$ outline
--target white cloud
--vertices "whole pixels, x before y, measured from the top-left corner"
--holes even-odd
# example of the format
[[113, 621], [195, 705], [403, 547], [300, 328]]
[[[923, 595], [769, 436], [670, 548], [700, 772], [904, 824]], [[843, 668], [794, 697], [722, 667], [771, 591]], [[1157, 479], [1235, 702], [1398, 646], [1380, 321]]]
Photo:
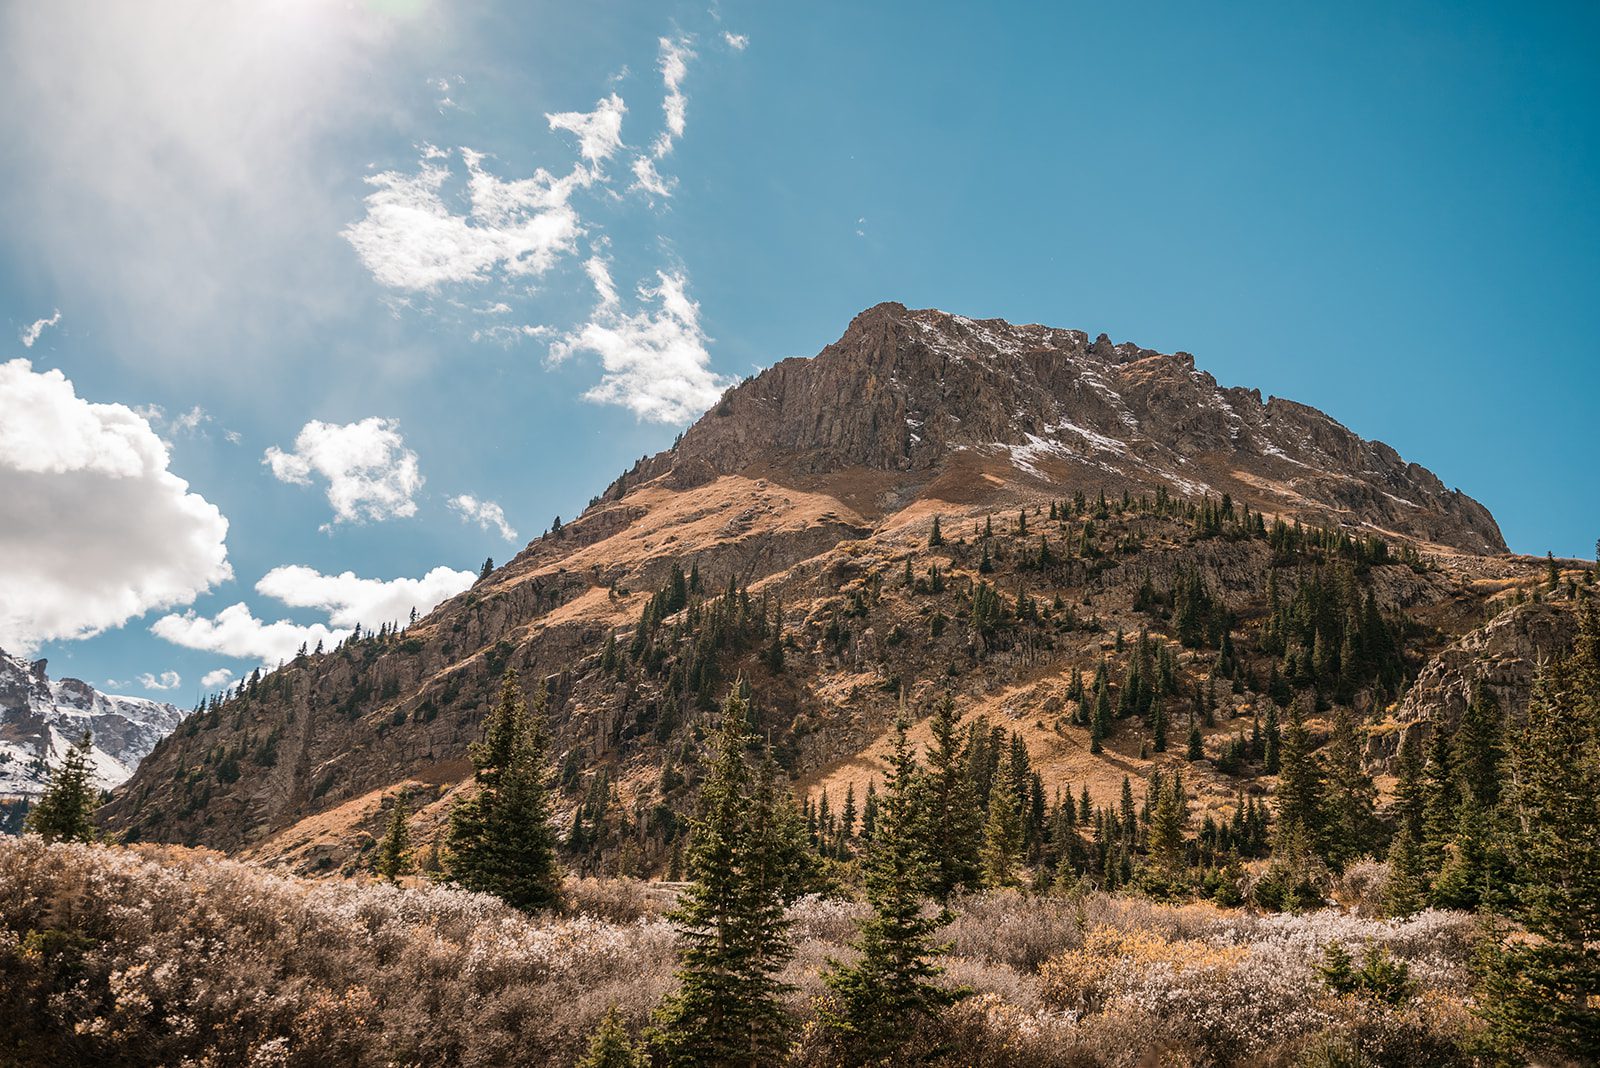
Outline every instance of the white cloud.
[[613, 93], [599, 102], [593, 112], [546, 113], [546, 118], [552, 130], [565, 130], [578, 135], [581, 156], [595, 167], [607, 160], [622, 146], [621, 135], [622, 118], [627, 109], [623, 101], [617, 94]]
[[470, 495], [463, 494], [452, 498], [448, 502], [449, 507], [458, 512], [465, 522], [475, 522], [482, 530], [497, 529], [501, 537], [508, 541], [515, 542], [518, 534], [508, 523], [502, 508], [498, 503], [486, 500], [480, 500]]
[[648, 194], [665, 198], [670, 197], [677, 183], [676, 178], [663, 177], [657, 170], [654, 160], [647, 156], [640, 156], [635, 158], [631, 168], [636, 180], [630, 188], [641, 190]]
[[174, 690], [181, 685], [181, 676], [175, 671], [163, 671], [158, 677], [146, 672], [137, 677], [140, 684], [145, 690], [160, 691]]
[[224, 544], [229, 524], [219, 511], [168, 469], [169, 450], [144, 418], [123, 404], [93, 404], [77, 396], [72, 383], [59, 371], [34, 372], [27, 359], [0, 363], [0, 500], [6, 502], [0, 537], [0, 645], [15, 653], [47, 640], [85, 638], [151, 610], [188, 604], [211, 586], [232, 577]]
[[201, 677], [201, 688], [212, 690], [225, 686], [231, 682], [234, 677], [233, 669], [223, 667], [212, 670]]
[[748, 47], [749, 39], [747, 35], [735, 34], [724, 30], [723, 38], [728, 47], [735, 51], [743, 51]]
[[620, 404], [632, 410], [639, 419], [665, 423], [685, 423], [713, 405], [730, 382], [710, 371], [707, 339], [699, 323], [699, 306], [686, 295], [687, 280], [681, 272], [657, 272], [657, 287], [639, 287], [639, 300], [658, 305], [631, 315], [622, 311], [613, 288], [604, 287], [595, 279], [600, 300], [589, 322], [551, 347], [550, 360], [558, 363], [579, 352], [590, 352], [600, 357], [603, 373], [601, 382], [583, 395], [592, 402]]
[[467, 171], [467, 209], [462, 214], [452, 210], [442, 193], [451, 169], [426, 147], [415, 174], [385, 171], [365, 179], [377, 190], [366, 197], [366, 217], [341, 231], [378, 283], [394, 289], [433, 291], [443, 284], [484, 281], [497, 271], [508, 278], [537, 276], [546, 273], [560, 258], [575, 251], [580, 219], [570, 202], [573, 190], [594, 180], [591, 172], [581, 167], [561, 179], [540, 168], [528, 179], [504, 181], [482, 169], [483, 155], [469, 149], [460, 149]]
[[675, 140], [682, 137], [685, 131], [687, 99], [681, 88], [687, 73], [687, 62], [696, 56], [690, 48], [690, 39], [684, 35], [675, 39], [664, 37], [659, 39], [660, 52], [658, 66], [662, 74], [666, 92], [663, 103], [666, 130], [654, 141], [653, 150], [657, 159], [663, 157], [671, 151]]
[[253, 659], [269, 665], [292, 658], [302, 644], [313, 647], [320, 641], [331, 646], [349, 635], [349, 630], [330, 628], [321, 623], [304, 626], [285, 620], [268, 623], [254, 617], [243, 601], [225, 608], [213, 618], [200, 617], [192, 610], [181, 615], [171, 614], [158, 619], [150, 629], [153, 634], [179, 646], [244, 659]]
[[288, 483], [310, 485], [313, 473], [327, 480], [327, 497], [334, 510], [334, 523], [413, 516], [416, 511], [414, 496], [424, 483], [415, 453], [406, 448], [396, 420], [372, 417], [342, 426], [311, 420], [298, 433], [293, 452], [285, 452], [274, 446], [266, 449], [263, 460], [278, 480]]
[[358, 623], [373, 630], [385, 623], [407, 623], [412, 609], [423, 615], [438, 604], [470, 587], [476, 579], [476, 573], [438, 566], [419, 579], [404, 578], [381, 580], [361, 578], [349, 571], [336, 575], [324, 575], [309, 567], [291, 565], [274, 568], [255, 585], [257, 591], [293, 607], [314, 608], [328, 612], [330, 623], [339, 627], [351, 627]]
[[[108, 5], [95, 0], [51, 0], [47, 3], [0, 4], [0, 101], [0, 142], [26, 151], [6, 167], [7, 195], [0, 199], [0, 233], [34, 277], [72, 288], [74, 307], [91, 307], [101, 323], [115, 322], [121, 341], [113, 358], [131, 365], [159, 361], [208, 375], [279, 380], [290, 330], [313, 336], [325, 318], [344, 316], [350, 295], [344, 267], [327, 247], [349, 209], [326, 178], [352, 139], [393, 113], [411, 69], [390, 50], [409, 36], [409, 24], [426, 34], [456, 17], [438, 5], [188, 0]], [[231, 339], [227, 366], [193, 338], [220, 331]]]
[[59, 324], [61, 320], [61, 312], [57, 308], [50, 317], [37, 320], [21, 332], [20, 339], [24, 347], [30, 348], [35, 344], [46, 328], [53, 327]]
[[301, 565], [273, 568], [256, 585], [256, 591], [293, 607], [318, 609], [329, 615], [328, 623], [297, 624], [289, 620], [267, 622], [255, 617], [245, 602], [235, 603], [208, 619], [192, 611], [164, 616], [151, 627], [151, 633], [177, 645], [271, 665], [292, 658], [302, 645], [314, 649], [319, 642], [330, 648], [348, 636], [357, 624], [372, 631], [389, 622], [407, 623], [412, 609], [423, 615], [439, 603], [473, 585], [476, 574], [437, 566], [419, 579], [401, 578], [387, 581], [361, 578], [348, 571], [331, 577]]

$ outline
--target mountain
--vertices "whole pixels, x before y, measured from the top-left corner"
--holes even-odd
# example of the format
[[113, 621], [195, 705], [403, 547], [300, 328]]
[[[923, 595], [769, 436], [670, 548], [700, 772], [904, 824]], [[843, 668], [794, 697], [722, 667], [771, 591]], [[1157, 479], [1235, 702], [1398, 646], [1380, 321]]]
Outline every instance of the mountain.
[[0, 651], [0, 800], [37, 797], [47, 783], [49, 765], [59, 760], [87, 729], [93, 733], [92, 765], [96, 782], [101, 788], [111, 788], [125, 781], [158, 741], [180, 723], [185, 714], [173, 705], [142, 698], [106, 695], [79, 679], [65, 678], [52, 682], [47, 675], [45, 659], [30, 662]]
[[[1429, 714], [1396, 700], [1435, 656], [1534, 589], [1544, 563], [1510, 555], [1488, 510], [1381, 443], [1364, 440], [1312, 407], [1218, 384], [1185, 354], [1165, 355], [1081, 333], [881, 304], [865, 311], [813, 359], [787, 359], [733, 388], [669, 450], [638, 461], [585, 510], [401, 633], [369, 634], [250, 682], [242, 695], [190, 718], [157, 748], [102, 812], [106, 827], [125, 836], [205, 845], [320, 871], [358, 864], [397, 789], [407, 789], [425, 840], [471, 771], [465, 755], [507, 667], [545, 693], [562, 760], [560, 781], [581, 865], [664, 867], [694, 789], [700, 736], [722, 693], [741, 676], [754, 688], [757, 723], [804, 790], [861, 793], [878, 776], [887, 729], [903, 706], [919, 718], [946, 695], [967, 715], [1020, 737], [1047, 789], [1091, 787], [1099, 798], [1181, 756], [1190, 714], [1201, 724], [1207, 755], [1189, 779], [1202, 805], [1224, 815], [1241, 792], [1271, 785], [1240, 747], [1272, 705], [1305, 702], [1315, 728], [1332, 701], [1359, 713], [1378, 761], [1388, 738]], [[1104, 664], [1121, 712], [1101, 753], [1091, 752], [1078, 689]], [[1153, 753], [1149, 695], [1127, 673], [1161, 660], [1175, 745]]]

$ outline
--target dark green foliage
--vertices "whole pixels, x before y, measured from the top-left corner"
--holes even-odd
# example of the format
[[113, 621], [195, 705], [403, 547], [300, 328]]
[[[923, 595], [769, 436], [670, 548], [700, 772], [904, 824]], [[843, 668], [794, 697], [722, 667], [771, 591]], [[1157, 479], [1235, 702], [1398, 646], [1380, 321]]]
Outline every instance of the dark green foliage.
[[397, 882], [399, 877], [412, 869], [407, 822], [409, 811], [409, 799], [403, 791], [392, 802], [391, 816], [385, 835], [379, 844], [374, 869], [380, 877], [390, 882]]
[[550, 757], [542, 687], [532, 708], [524, 700], [515, 670], [508, 670], [503, 680], [500, 697], [485, 726], [484, 739], [471, 748], [477, 789], [456, 804], [451, 816], [447, 842], [449, 879], [468, 889], [494, 894], [524, 911], [559, 905], [561, 874], [556, 858], [548, 785]]
[[577, 1063], [576, 1068], [647, 1068], [648, 1057], [636, 1047], [623, 1022], [617, 1008], [613, 1004], [592, 1036], [586, 1053]]
[[1392, 956], [1381, 945], [1369, 945], [1364, 952], [1360, 968], [1356, 968], [1349, 952], [1339, 942], [1330, 942], [1326, 948], [1323, 961], [1318, 970], [1329, 989], [1338, 994], [1360, 996], [1396, 1006], [1409, 999], [1414, 992], [1408, 965]]
[[[866, 896], [873, 913], [863, 921], [856, 946], [861, 956], [852, 964], [831, 963], [824, 979], [833, 997], [820, 1009], [824, 1025], [834, 1033], [842, 1064], [865, 1065], [905, 1063], [904, 1048], [911, 1039], [966, 992], [945, 987], [936, 981], [942, 969], [935, 962], [946, 948], [933, 942], [933, 933], [952, 919], [947, 910], [925, 915], [923, 902], [941, 879], [936, 856], [928, 851], [924, 831], [928, 814], [918, 810], [927, 793], [906, 740], [903, 722], [898, 729], [893, 768], [882, 797], [877, 830], [867, 854], [864, 875]], [[953, 718], [947, 725], [953, 737]]]
[[745, 751], [750, 746], [745, 703], [736, 686], [725, 702], [715, 750], [701, 794], [701, 810], [691, 834], [688, 862], [691, 883], [671, 916], [681, 929], [680, 988], [659, 1008], [651, 1045], [660, 1064], [671, 1065], [755, 1066], [773, 1063], [787, 1044], [787, 1021], [781, 1001], [785, 988], [776, 976], [790, 955], [785, 908], [797, 896], [805, 852], [791, 797], [777, 783], [775, 767], [768, 756], [752, 771]]
[[[904, 810], [899, 818], [910, 819], [914, 814], [919, 822], [913, 830], [921, 836], [934, 867], [927, 890], [942, 901], [959, 888], [975, 888], [979, 882], [978, 854], [983, 833], [983, 814], [970, 775], [968, 749], [959, 729], [959, 714], [948, 696], [939, 702], [932, 719], [927, 771], [916, 779], [913, 800], [900, 802]], [[910, 790], [910, 782], [901, 785]]]
[[1591, 601], [1583, 613], [1577, 643], [1571, 656], [1541, 672], [1522, 728], [1507, 753], [1507, 797], [1511, 883], [1503, 911], [1533, 937], [1504, 940], [1496, 946], [1487, 966], [1484, 1012], [1505, 1049], [1584, 1061], [1600, 1049], [1600, 624]]
[[92, 739], [91, 733], [86, 730], [77, 743], [70, 747], [59, 765], [52, 769], [50, 780], [44, 792], [28, 811], [24, 829], [49, 841], [66, 841], [89, 842], [95, 839], [94, 812], [98, 802], [98, 792], [91, 781], [90, 758]]

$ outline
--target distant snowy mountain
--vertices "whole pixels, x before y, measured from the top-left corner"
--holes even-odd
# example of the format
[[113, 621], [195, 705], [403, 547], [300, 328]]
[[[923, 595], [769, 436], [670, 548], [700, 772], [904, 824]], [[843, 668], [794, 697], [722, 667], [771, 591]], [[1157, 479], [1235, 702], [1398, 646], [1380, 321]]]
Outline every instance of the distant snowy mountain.
[[52, 682], [47, 676], [45, 659], [31, 662], [0, 652], [0, 798], [36, 797], [47, 783], [49, 765], [58, 761], [87, 728], [93, 735], [93, 766], [97, 784], [107, 789], [126, 780], [144, 756], [181, 721], [185, 713], [173, 705], [143, 698], [105, 695], [81, 680], [66, 678]]

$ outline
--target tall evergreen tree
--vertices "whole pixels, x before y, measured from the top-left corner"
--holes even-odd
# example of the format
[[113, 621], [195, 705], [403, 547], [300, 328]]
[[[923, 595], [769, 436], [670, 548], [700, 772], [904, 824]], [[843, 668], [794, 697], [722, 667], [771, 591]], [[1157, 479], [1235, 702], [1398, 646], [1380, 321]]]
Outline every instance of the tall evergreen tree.
[[988, 818], [985, 826], [981, 862], [984, 886], [998, 888], [1014, 885], [1017, 879], [1016, 869], [1022, 855], [1023, 843], [1023, 821], [1016, 793], [1009, 787], [1011, 776], [1011, 756], [1008, 752], [990, 792]]
[[1326, 775], [1323, 855], [1334, 868], [1342, 868], [1345, 863], [1369, 851], [1376, 836], [1375, 806], [1377, 791], [1372, 778], [1364, 770], [1360, 746], [1351, 712], [1342, 706], [1335, 713], [1333, 731], [1326, 748]]
[[908, 829], [922, 837], [935, 868], [930, 891], [941, 901], [958, 889], [978, 886], [980, 873], [979, 853], [984, 831], [983, 814], [968, 770], [969, 756], [953, 700], [947, 696], [939, 702], [931, 722], [931, 743], [927, 752], [927, 771], [917, 780], [914, 798], [901, 804], [908, 809], [902, 818], [911, 818], [910, 808], [915, 801], [916, 826]]
[[1314, 849], [1322, 838], [1323, 786], [1321, 774], [1311, 750], [1310, 737], [1297, 706], [1292, 706], [1288, 729], [1284, 732], [1280, 772], [1276, 791], [1278, 830], [1279, 839], [1289, 839]]
[[777, 1062], [787, 1044], [787, 1023], [781, 1000], [786, 986], [776, 977], [791, 953], [784, 909], [796, 894], [795, 865], [803, 849], [798, 843], [792, 802], [782, 797], [770, 759], [753, 775], [745, 753], [750, 744], [745, 703], [737, 686], [724, 703], [716, 746], [701, 793], [701, 809], [692, 829], [688, 859], [691, 882], [671, 916], [682, 932], [678, 990], [660, 1006], [651, 1045], [661, 1064], [748, 1068]]
[[561, 871], [556, 859], [548, 781], [550, 774], [550, 746], [541, 687], [533, 709], [524, 700], [516, 671], [508, 670], [503, 680], [500, 697], [485, 726], [485, 737], [469, 751], [475, 766], [476, 790], [454, 806], [448, 834], [448, 870], [451, 880], [468, 889], [494, 894], [523, 910], [554, 907], [560, 903]]
[[1540, 673], [1522, 730], [1507, 758], [1512, 882], [1507, 914], [1534, 937], [1501, 941], [1487, 973], [1484, 1009], [1495, 1035], [1507, 1046], [1542, 1058], [1552, 1054], [1583, 1064], [1600, 1049], [1600, 629], [1592, 602], [1584, 613], [1575, 650], [1567, 660]]
[[89, 842], [95, 839], [94, 812], [98, 802], [98, 792], [94, 787], [91, 776], [92, 734], [86, 730], [78, 741], [68, 749], [60, 764], [53, 768], [46, 789], [29, 811], [25, 821], [25, 829], [50, 841]]
[[385, 835], [379, 844], [374, 869], [380, 877], [389, 882], [397, 882], [400, 876], [412, 870], [407, 819], [409, 812], [409, 798], [403, 790], [392, 802], [390, 819]]
[[947, 948], [932, 941], [934, 933], [953, 918], [947, 910], [926, 914], [923, 907], [927, 894], [938, 887], [941, 873], [923, 838], [927, 814], [919, 810], [919, 778], [902, 721], [897, 731], [893, 768], [880, 802], [878, 829], [867, 855], [864, 873], [866, 896], [873, 913], [862, 922], [856, 962], [846, 965], [832, 960], [824, 979], [833, 996], [821, 1018], [837, 1038], [842, 1061], [850, 1065], [905, 1064], [905, 1046], [927, 1020], [936, 1016], [966, 993], [935, 982], [942, 970], [935, 961]]
[[1392, 916], [1408, 916], [1421, 909], [1427, 901], [1427, 885], [1421, 850], [1423, 797], [1421, 748], [1416, 731], [1405, 732], [1397, 754], [1395, 798], [1390, 810], [1394, 824], [1388, 859], [1390, 873], [1385, 892], [1385, 910]]
[[1481, 905], [1505, 873], [1506, 864], [1501, 846], [1498, 813], [1502, 767], [1501, 717], [1497, 702], [1488, 691], [1475, 691], [1453, 736], [1451, 748], [1457, 798], [1453, 832], [1433, 889], [1433, 902], [1444, 907], [1474, 909]]
[[1150, 801], [1150, 820], [1148, 844], [1151, 857], [1161, 871], [1169, 877], [1178, 874], [1184, 862], [1184, 834], [1187, 815], [1181, 776], [1160, 776], [1158, 772], [1152, 779]]

